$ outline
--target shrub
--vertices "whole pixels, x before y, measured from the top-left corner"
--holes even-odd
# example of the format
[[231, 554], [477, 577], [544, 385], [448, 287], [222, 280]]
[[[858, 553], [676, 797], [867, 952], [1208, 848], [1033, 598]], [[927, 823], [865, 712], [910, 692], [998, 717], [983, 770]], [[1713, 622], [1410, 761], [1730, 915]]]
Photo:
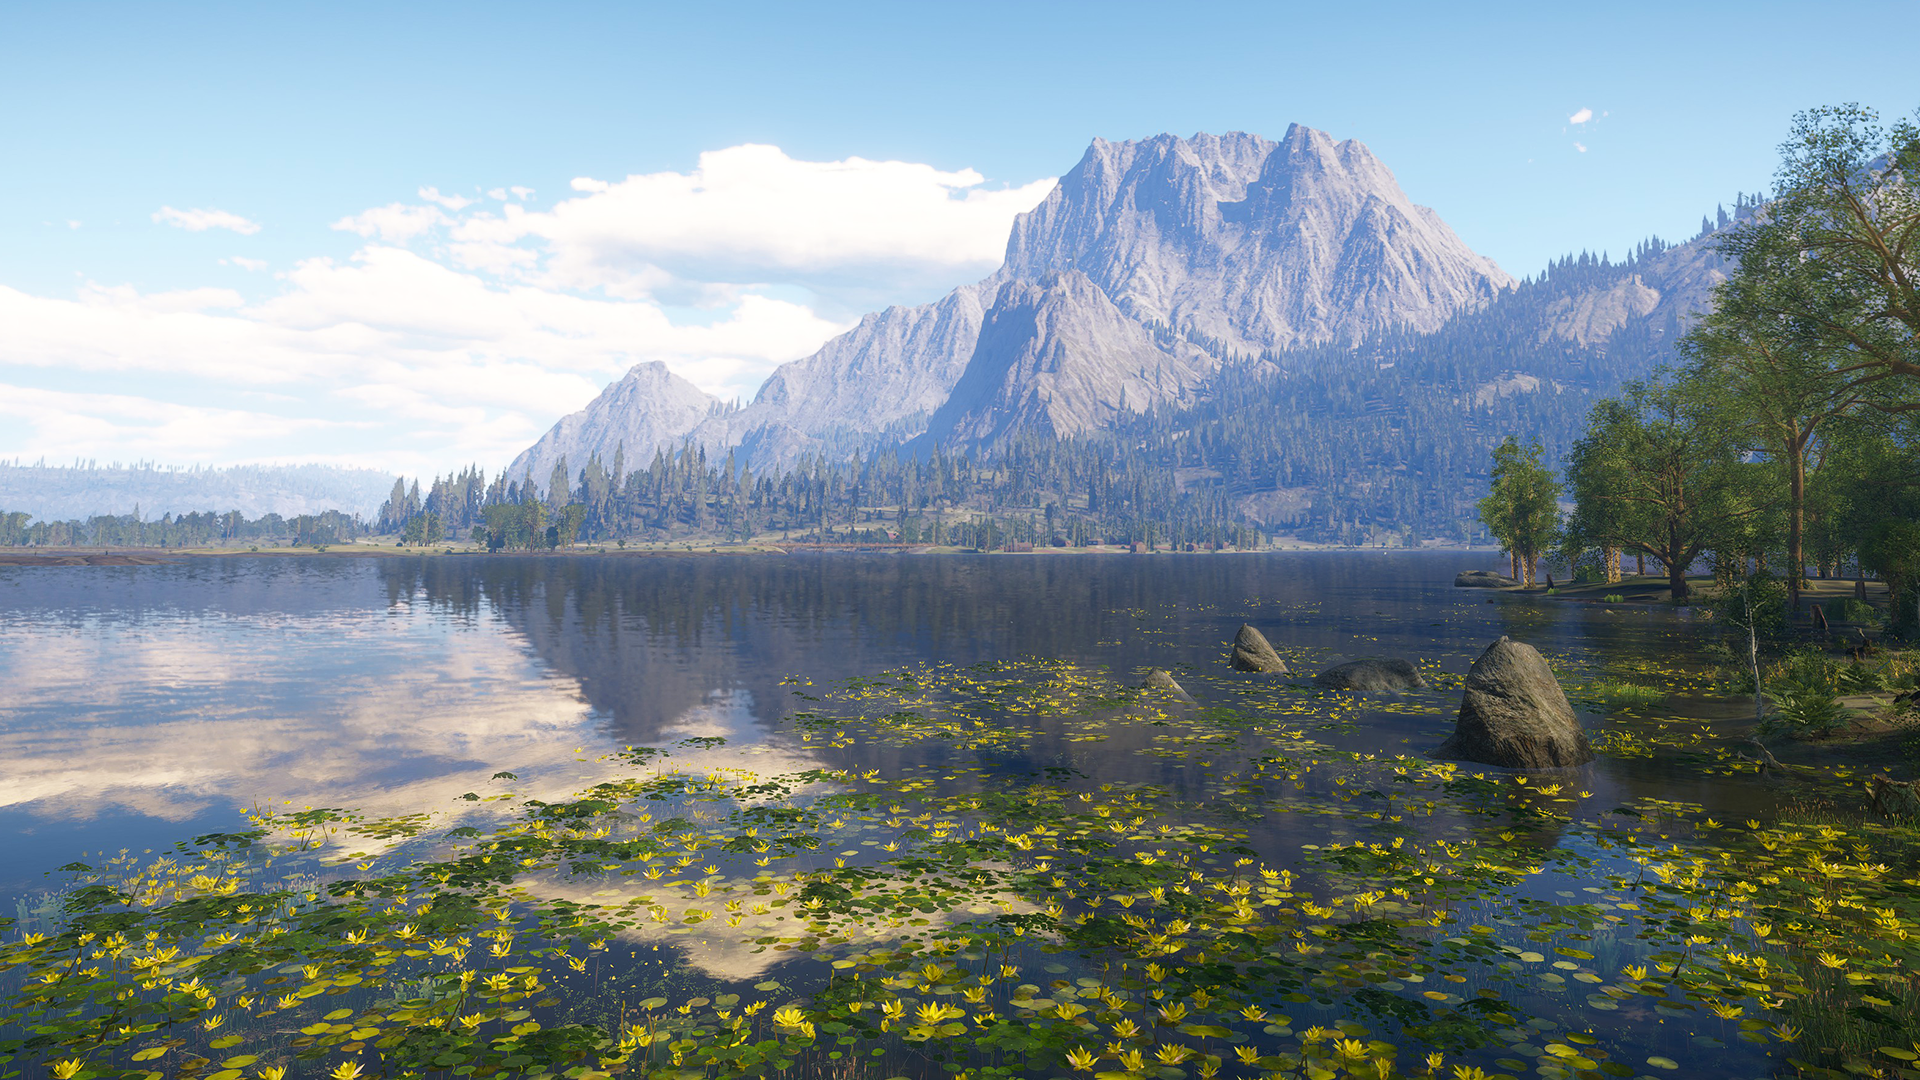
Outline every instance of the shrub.
[[1765, 681], [1765, 694], [1774, 707], [1765, 726], [1797, 736], [1825, 736], [1843, 726], [1845, 713], [1838, 702], [1839, 680], [1833, 663], [1822, 652], [1804, 650], [1791, 653], [1769, 673]]
[[1871, 605], [1855, 597], [1844, 597], [1827, 601], [1823, 606], [1825, 615], [1830, 622], [1842, 622], [1878, 625], [1881, 620], [1879, 611]]

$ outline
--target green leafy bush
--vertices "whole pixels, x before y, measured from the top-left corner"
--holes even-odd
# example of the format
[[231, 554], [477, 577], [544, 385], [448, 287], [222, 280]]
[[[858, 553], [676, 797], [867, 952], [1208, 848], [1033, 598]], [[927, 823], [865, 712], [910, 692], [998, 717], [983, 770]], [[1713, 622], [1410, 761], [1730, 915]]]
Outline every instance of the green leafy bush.
[[1769, 728], [1798, 736], [1824, 736], [1838, 730], [1844, 723], [1845, 713], [1837, 701], [1841, 687], [1836, 667], [1821, 651], [1802, 650], [1791, 653], [1769, 673], [1765, 683], [1765, 693], [1774, 709], [1765, 722]]

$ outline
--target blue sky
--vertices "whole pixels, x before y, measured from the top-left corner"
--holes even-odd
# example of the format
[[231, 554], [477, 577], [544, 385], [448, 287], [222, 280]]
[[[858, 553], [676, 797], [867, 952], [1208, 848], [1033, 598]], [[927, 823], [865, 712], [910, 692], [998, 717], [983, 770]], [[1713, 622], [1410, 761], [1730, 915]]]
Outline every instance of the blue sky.
[[1077, 160], [1089, 140], [1241, 129], [1277, 138], [1293, 121], [1367, 143], [1415, 201], [1434, 207], [1465, 241], [1519, 277], [1572, 250], [1621, 251], [1650, 234], [1684, 239], [1716, 204], [1766, 185], [1793, 111], [1856, 100], [1896, 117], [1920, 104], [1911, 56], [1920, 5], [1675, 4], [1478, 6], [1462, 15], [1431, 5], [903, 4], [887, 5], [12, 5], [0, 6], [0, 139], [8, 164], [0, 208], [0, 457], [204, 462], [330, 460], [428, 472], [471, 460], [493, 469], [633, 362], [658, 357], [715, 393], [749, 395], [776, 362], [805, 354], [868, 307], [926, 300], [991, 270], [1008, 221]]

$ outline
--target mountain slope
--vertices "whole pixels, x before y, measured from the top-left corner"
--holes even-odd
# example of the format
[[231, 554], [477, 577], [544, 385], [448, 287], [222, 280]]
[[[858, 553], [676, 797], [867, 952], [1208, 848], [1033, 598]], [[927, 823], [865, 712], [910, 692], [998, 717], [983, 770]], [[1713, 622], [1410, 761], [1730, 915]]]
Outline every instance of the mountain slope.
[[1483, 305], [1513, 280], [1489, 260], [1469, 250], [1432, 210], [1412, 204], [1388, 169], [1358, 140], [1336, 142], [1324, 133], [1295, 124], [1278, 143], [1242, 133], [1181, 139], [1165, 135], [1137, 142], [1096, 142], [1039, 207], [1015, 221], [1004, 272], [1026, 278], [1069, 266], [1089, 275], [1130, 315], [1231, 352], [1250, 353], [1330, 341], [1353, 342], [1391, 325], [1432, 330], [1456, 312]]
[[[779, 368], [745, 409], [703, 420], [690, 435], [712, 455], [735, 447], [756, 469], [791, 466], [804, 452], [838, 457], [921, 435], [937, 411], [960, 438], [990, 437], [1018, 418], [966, 414], [989, 399], [947, 402], [971, 364], [984, 365], [978, 384], [992, 371], [1019, 372], [1041, 355], [1078, 357], [1069, 381], [1082, 388], [1066, 426], [1078, 430], [1112, 415], [1119, 399], [1093, 388], [1135, 382], [1124, 405], [1132, 411], [1177, 402], [1194, 388], [1190, 370], [1200, 350], [1215, 364], [1240, 354], [1361, 337], [1392, 325], [1431, 329], [1456, 312], [1482, 306], [1512, 281], [1500, 268], [1468, 249], [1431, 210], [1411, 204], [1390, 173], [1364, 146], [1294, 124], [1279, 143], [1243, 133], [1094, 143], [1044, 202], [1014, 223], [1003, 268], [979, 283], [960, 287], [939, 302], [878, 312], [810, 356]], [[1020, 356], [979, 351], [981, 329], [1008, 282], [1036, 282], [1068, 269], [1080, 272], [1114, 310], [1160, 342], [1164, 359], [1147, 362], [1131, 348], [1115, 353], [1125, 371], [1095, 372], [1100, 350], [1036, 342], [1012, 346]], [[1148, 367], [1166, 366], [1155, 379], [1144, 378]], [[1006, 399], [1038, 400], [1008, 389]], [[1046, 415], [1065, 417], [1065, 401]]]
[[1187, 402], [1220, 367], [1217, 360], [1186, 341], [1169, 341], [1164, 348], [1146, 327], [1123, 314], [1102, 289], [1083, 273], [1071, 270], [1044, 275], [1040, 281], [1013, 280], [1002, 286], [983, 322], [972, 358], [942, 407], [934, 415], [922, 440], [965, 445], [988, 444], [1016, 430], [1031, 430], [1059, 437], [1079, 436], [1111, 426], [1122, 414], [1161, 405]]
[[515, 458], [505, 474], [516, 479], [530, 476], [545, 489], [555, 464], [565, 457], [573, 474], [595, 454], [610, 465], [622, 448], [627, 465], [642, 466], [658, 448], [673, 452], [698, 425], [720, 407], [719, 401], [675, 374], [662, 362], [655, 361], [634, 365], [623, 378], [609, 385], [586, 408], [562, 418], [538, 442]]

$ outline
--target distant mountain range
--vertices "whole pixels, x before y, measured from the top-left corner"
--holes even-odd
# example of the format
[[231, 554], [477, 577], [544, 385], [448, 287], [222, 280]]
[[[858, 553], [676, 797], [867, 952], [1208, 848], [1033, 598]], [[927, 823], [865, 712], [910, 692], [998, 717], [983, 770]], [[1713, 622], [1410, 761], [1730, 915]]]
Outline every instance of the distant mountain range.
[[321, 465], [247, 466], [178, 469], [145, 465], [103, 467], [89, 464], [71, 466], [23, 465], [0, 462], [0, 511], [25, 512], [42, 521], [81, 519], [96, 515], [125, 515], [138, 510], [145, 520], [169, 514], [237, 511], [252, 519], [272, 512], [287, 518], [336, 510], [371, 518], [396, 479], [386, 472]]
[[[1183, 416], [1195, 425], [1240, 408], [1282, 401], [1302, 418], [1347, 416], [1336, 384], [1364, 379], [1375, 402], [1439, 393], [1458, 430], [1444, 433], [1445, 414], [1424, 413], [1415, 435], [1491, 440], [1476, 412], [1563, 446], [1574, 434], [1587, 398], [1652, 369], [1722, 275], [1704, 235], [1674, 248], [1653, 240], [1619, 263], [1582, 255], [1522, 284], [1462, 242], [1433, 210], [1410, 202], [1389, 170], [1364, 145], [1294, 124], [1278, 142], [1243, 133], [1093, 143], [1042, 204], [1015, 220], [1000, 270], [933, 303], [878, 311], [808, 357], [780, 366], [746, 407], [726, 407], [656, 363], [638, 366], [516, 458], [507, 475], [545, 484], [562, 455], [575, 472], [592, 457], [639, 467], [657, 451], [694, 445], [763, 470], [790, 467], [807, 453], [837, 460], [878, 449], [991, 451], [1015, 438], [1087, 438]], [[1366, 478], [1326, 469], [1306, 480], [1244, 469], [1234, 495], [1250, 510], [1332, 496]], [[1372, 454], [1374, 470], [1409, 465]], [[1339, 439], [1345, 429], [1334, 425], [1313, 437]]]

